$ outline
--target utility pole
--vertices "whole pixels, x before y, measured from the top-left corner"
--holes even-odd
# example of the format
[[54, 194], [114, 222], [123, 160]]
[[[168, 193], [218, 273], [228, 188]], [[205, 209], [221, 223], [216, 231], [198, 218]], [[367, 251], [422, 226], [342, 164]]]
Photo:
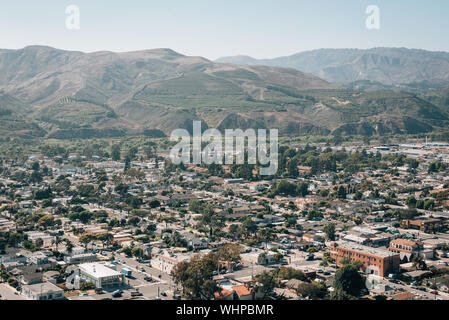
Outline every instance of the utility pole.
[[434, 295], [434, 300], [437, 300], [437, 296], [436, 283], [436, 277], [434, 277], [434, 289], [435, 287], [434, 292], [435, 290]]

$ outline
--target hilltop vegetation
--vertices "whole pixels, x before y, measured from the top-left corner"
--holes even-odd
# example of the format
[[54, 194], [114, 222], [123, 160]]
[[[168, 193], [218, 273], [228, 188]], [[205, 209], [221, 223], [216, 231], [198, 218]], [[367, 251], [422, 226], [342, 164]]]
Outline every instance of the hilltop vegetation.
[[355, 86], [351, 89], [343, 89], [313, 75], [290, 68], [215, 63], [200, 57], [188, 57], [167, 49], [159, 49], [125, 53], [100, 52], [92, 53], [73, 52], [44, 47], [33, 46], [18, 50], [0, 50], [0, 120], [4, 134], [10, 136], [55, 138], [59, 139], [117, 137], [128, 135], [167, 136], [176, 128], [184, 128], [190, 131], [194, 120], [202, 120], [204, 129], [214, 127], [223, 130], [229, 128], [277, 128], [283, 136], [308, 135], [380, 135], [425, 133], [446, 128], [448, 123], [447, 88], [417, 94], [384, 90], [391, 87], [387, 82], [376, 87], [381, 91], [362, 91]]

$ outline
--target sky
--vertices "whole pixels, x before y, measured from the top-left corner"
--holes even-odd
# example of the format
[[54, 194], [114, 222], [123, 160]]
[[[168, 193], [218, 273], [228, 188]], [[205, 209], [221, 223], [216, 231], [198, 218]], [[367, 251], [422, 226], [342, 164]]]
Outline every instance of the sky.
[[[185, 55], [202, 56], [213, 60], [221, 56], [248, 55], [257, 58], [272, 58], [320, 48], [346, 48], [399, 47], [416, 48], [434, 51], [449, 51], [449, 0], [318, 0], [151, 0], [16, 0], [12, 1], [2, 0], [0, 4], [0, 48], [16, 49], [31, 45], [46, 45], [62, 49], [90, 52], [107, 50], [120, 52], [158, 48], [170, 48]], [[372, 4], [379, 8], [379, 29], [368, 29], [365, 22], [369, 16], [365, 9]], [[76, 5], [79, 9], [79, 29], [68, 29], [65, 21], [73, 16], [65, 12], [68, 5]]]

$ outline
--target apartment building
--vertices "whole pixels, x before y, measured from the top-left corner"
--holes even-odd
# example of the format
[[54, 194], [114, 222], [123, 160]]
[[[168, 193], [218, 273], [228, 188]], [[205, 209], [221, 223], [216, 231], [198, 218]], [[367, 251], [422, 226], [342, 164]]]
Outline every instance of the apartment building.
[[367, 273], [378, 275], [384, 277], [389, 274], [397, 272], [399, 269], [400, 259], [400, 255], [397, 253], [377, 248], [374, 248], [350, 242], [335, 242], [331, 244], [330, 255], [336, 260], [338, 265], [341, 265], [341, 259], [347, 259], [351, 261], [358, 261], [362, 263], [361, 270]]

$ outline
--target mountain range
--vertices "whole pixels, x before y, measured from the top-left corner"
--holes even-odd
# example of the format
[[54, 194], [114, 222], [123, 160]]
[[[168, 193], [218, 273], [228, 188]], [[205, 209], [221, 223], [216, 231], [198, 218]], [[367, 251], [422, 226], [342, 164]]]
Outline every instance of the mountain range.
[[[278, 58], [290, 62], [284, 65], [242, 57], [222, 59], [214, 62], [201, 57], [189, 57], [168, 49], [157, 49], [123, 53], [107, 52], [86, 53], [75, 51], [66, 51], [44, 46], [32, 46], [17, 50], [0, 50], [0, 132], [4, 135], [28, 137], [44, 137], [61, 139], [123, 136], [131, 134], [144, 134], [150, 136], [169, 135], [174, 128], [191, 129], [193, 119], [203, 121], [204, 127], [229, 128], [279, 128], [282, 135], [326, 134], [360, 134], [364, 135], [429, 132], [447, 127], [449, 117], [448, 88], [443, 86], [448, 77], [448, 54], [402, 49], [374, 49], [370, 52], [348, 49], [346, 54], [341, 50], [322, 50], [300, 57]], [[391, 89], [402, 85], [420, 88], [406, 93]], [[363, 78], [374, 70], [378, 70], [373, 77]], [[380, 55], [390, 53], [388, 58]]]
[[247, 56], [239, 56], [218, 58], [215, 62], [248, 65], [263, 65], [294, 68], [306, 72], [311, 73], [330, 82], [357, 88], [363, 88], [384, 89], [411, 90], [423, 82], [426, 88], [433, 86], [440, 87], [449, 83], [449, 52], [434, 52], [422, 50], [401, 48], [374, 48], [364, 50], [360, 49], [322, 49], [303, 52], [284, 57], [258, 60]]

